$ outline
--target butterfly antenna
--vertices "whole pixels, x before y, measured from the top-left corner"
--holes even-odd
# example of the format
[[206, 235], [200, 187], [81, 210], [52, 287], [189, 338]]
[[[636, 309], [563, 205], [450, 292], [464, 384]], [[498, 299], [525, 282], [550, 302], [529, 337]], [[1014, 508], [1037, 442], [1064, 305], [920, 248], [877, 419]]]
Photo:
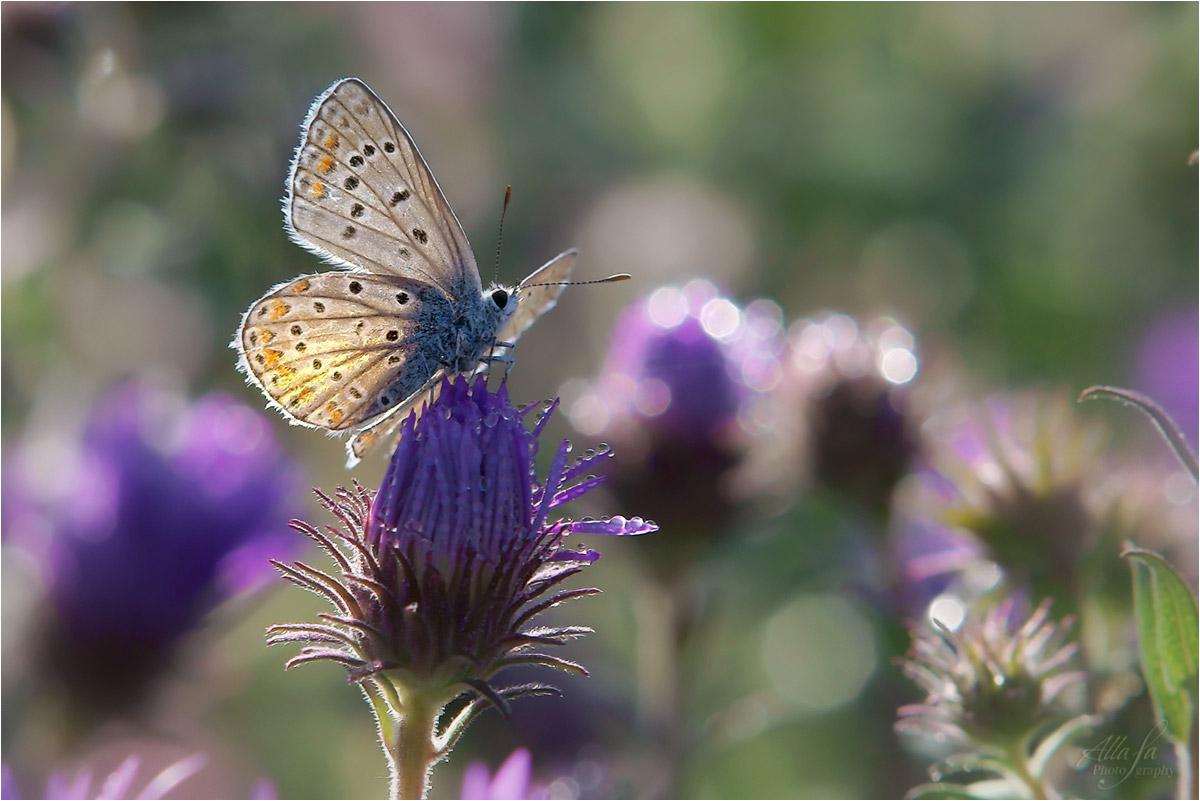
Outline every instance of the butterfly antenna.
[[633, 277], [629, 274], [621, 273], [623, 274], [615, 274], [604, 278], [591, 280], [571, 282], [555, 282], [528, 284], [522, 286], [522, 289], [540, 286], [561, 286], [582, 285], [608, 283], [630, 280]]
[[499, 227], [495, 265], [493, 283], [498, 283], [499, 279], [499, 273], [500, 255], [503, 236], [503, 225], [506, 214], [511, 198], [511, 184], [506, 189], [506, 190]]

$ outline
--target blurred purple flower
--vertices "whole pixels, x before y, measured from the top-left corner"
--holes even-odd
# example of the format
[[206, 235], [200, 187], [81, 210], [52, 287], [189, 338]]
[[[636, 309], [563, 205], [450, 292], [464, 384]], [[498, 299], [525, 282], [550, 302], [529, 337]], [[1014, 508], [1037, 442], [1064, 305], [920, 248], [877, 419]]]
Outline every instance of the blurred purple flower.
[[542, 793], [536, 791], [531, 782], [532, 759], [528, 749], [520, 748], [513, 751], [497, 770], [494, 776], [490, 776], [486, 764], [481, 761], [472, 762], [464, 772], [460, 796], [465, 801], [474, 799], [478, 801], [501, 801], [505, 799], [531, 799], [535, 797], [542, 797]]
[[1137, 344], [1134, 367], [1136, 388], [1153, 398], [1174, 418], [1195, 448], [1200, 430], [1200, 342], [1197, 335], [1200, 324], [1196, 309], [1170, 311], [1155, 319], [1143, 332]]
[[4, 539], [34, 555], [57, 617], [47, 633], [48, 668], [61, 675], [70, 690], [84, 692], [93, 687], [95, 698], [110, 706], [125, 701], [125, 692], [136, 694], [178, 640], [199, 625], [203, 616], [228, 596], [263, 583], [270, 573], [269, 555], [285, 555], [295, 550], [285, 526], [298, 501], [300, 472], [285, 459], [263, 415], [220, 394], [211, 394], [190, 405], [146, 385], [131, 383], [116, 388], [95, 405], [81, 439], [57, 448], [31, 442], [5, 460]]
[[688, 562], [679, 557], [678, 547], [694, 547], [726, 529], [737, 504], [733, 475], [752, 439], [763, 394], [779, 382], [782, 330], [778, 306], [763, 300], [742, 309], [707, 281], [695, 280], [680, 288], [663, 286], [622, 312], [615, 325], [603, 373], [571, 402], [570, 414], [573, 425], [584, 434], [604, 437], [616, 445], [618, 456], [607, 468], [612, 490], [626, 503], [646, 511], [669, 529], [680, 533], [668, 542], [649, 543], [648, 552], [670, 545], [672, 554], [659, 561], [669, 570]]
[[[208, 760], [201, 754], [196, 754], [179, 760], [168, 766], [148, 781], [138, 790], [133, 789], [141, 766], [141, 758], [137, 755], [130, 755], [113, 771], [94, 782], [92, 768], [84, 768], [72, 776], [59, 770], [48, 777], [44, 792], [40, 797], [51, 799], [161, 799], [204, 767]], [[4, 799], [17, 799], [22, 797], [12, 776], [9, 766], [4, 765]]]
[[[591, 631], [581, 627], [541, 627], [533, 624], [539, 613], [570, 599], [594, 593], [594, 589], [561, 590], [542, 600], [544, 594], [600, 557], [594, 550], [567, 548], [565, 538], [572, 534], [637, 535], [658, 528], [638, 517], [551, 521], [549, 513], [594, 488], [601, 480], [584, 474], [609, 452], [590, 452], [568, 465], [569, 443], [563, 442], [554, 455], [544, 483], [536, 482], [535, 463], [539, 437], [556, 403], [547, 404], [531, 431], [524, 422], [533, 406], [518, 411], [511, 405], [504, 387], [493, 395], [482, 376], [473, 382], [462, 376], [444, 383], [439, 398], [418, 419], [414, 413], [402, 423], [400, 440], [377, 495], [359, 487], [322, 500], [343, 525], [325, 533], [296, 520], [293, 527], [316, 540], [338, 564], [329, 574], [304, 565], [277, 565], [287, 578], [328, 598], [339, 610], [319, 623], [277, 625], [270, 630], [270, 644], [300, 641], [307, 644], [287, 667], [321, 659], [346, 665], [352, 681], [363, 681], [383, 698], [410, 698], [414, 687], [444, 703], [462, 692], [475, 696], [474, 706], [456, 724], [458, 733], [488, 702], [506, 709], [508, 698], [557, 692], [541, 684], [498, 689], [492, 684], [495, 674], [514, 665], [538, 665], [581, 673], [582, 667], [540, 651]], [[409, 713], [389, 702], [398, 722]]]
[[[143, 783], [138, 780], [143, 760], [142, 755], [132, 754], [124, 759], [114, 770], [95, 779], [93, 767], [82, 768], [73, 775], [61, 770], [51, 773], [46, 782], [44, 792], [33, 797], [54, 799], [161, 799], [173, 792], [203, 769], [209, 761], [204, 754], [194, 754], [174, 761]], [[248, 798], [265, 800], [276, 798], [274, 784], [268, 780], [258, 780], [252, 787]], [[3, 799], [23, 798], [7, 763], [3, 768]], [[196, 797], [195, 789], [188, 795]]]
[[791, 499], [811, 483], [838, 493], [883, 518], [890, 509], [892, 491], [918, 455], [918, 421], [914, 421], [907, 390], [919, 371], [913, 335], [891, 317], [877, 317], [864, 324], [845, 314], [829, 313], [794, 322], [789, 328], [783, 383], [772, 398], [773, 437], [764, 444], [756, 458], [768, 457], [774, 464], [758, 471], [774, 477], [777, 492]]

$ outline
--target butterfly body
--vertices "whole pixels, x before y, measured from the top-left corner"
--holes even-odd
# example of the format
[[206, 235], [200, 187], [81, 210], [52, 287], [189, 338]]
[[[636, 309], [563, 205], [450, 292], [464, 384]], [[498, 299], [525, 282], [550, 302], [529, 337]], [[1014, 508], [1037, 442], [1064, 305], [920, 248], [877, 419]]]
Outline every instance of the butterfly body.
[[474, 257], [463, 230], [408, 133], [385, 104], [361, 80], [350, 78], [336, 82], [315, 100], [304, 123], [284, 199], [285, 226], [293, 240], [342, 269], [298, 277], [273, 288], [246, 311], [234, 343], [242, 371], [293, 424], [355, 434], [348, 446], [351, 464], [444, 375], [474, 372], [490, 360], [512, 361], [495, 351], [511, 344], [540, 314], [553, 307], [575, 261], [574, 249], [561, 253], [518, 285], [482, 287]]

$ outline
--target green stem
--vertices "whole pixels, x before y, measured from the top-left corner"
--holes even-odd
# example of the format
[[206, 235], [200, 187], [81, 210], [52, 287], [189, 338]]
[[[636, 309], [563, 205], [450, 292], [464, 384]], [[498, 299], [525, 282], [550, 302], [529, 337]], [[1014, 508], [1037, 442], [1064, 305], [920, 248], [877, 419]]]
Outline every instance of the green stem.
[[1194, 797], [1192, 750], [1186, 742], [1174, 740], [1173, 745], [1176, 757], [1177, 783], [1176, 798], [1182, 799]]
[[388, 758], [391, 777], [390, 782], [390, 799], [425, 799], [428, 791], [430, 775], [440, 756], [435, 744], [436, 726], [442, 710], [442, 705], [431, 698], [417, 693], [405, 694], [400, 718], [394, 727], [394, 740], [384, 743]]

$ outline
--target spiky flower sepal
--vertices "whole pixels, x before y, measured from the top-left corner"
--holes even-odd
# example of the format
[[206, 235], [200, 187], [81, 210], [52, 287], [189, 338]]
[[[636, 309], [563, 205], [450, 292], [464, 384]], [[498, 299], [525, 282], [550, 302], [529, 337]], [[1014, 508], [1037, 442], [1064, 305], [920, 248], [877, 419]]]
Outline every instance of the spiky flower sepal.
[[[1049, 619], [1050, 602], [1043, 602], [1028, 619], [1015, 624], [1012, 600], [1002, 603], [978, 620], [969, 620], [956, 632], [935, 622], [933, 629], [916, 634], [908, 659], [900, 660], [903, 671], [927, 693], [923, 703], [900, 707], [896, 731], [965, 748], [933, 764], [929, 772], [935, 783], [914, 788], [913, 797], [1013, 797], [1057, 797], [1045, 776], [1053, 756], [1077, 734], [1099, 723], [1095, 716], [1078, 714], [1076, 694], [1087, 676], [1071, 667], [1079, 646], [1068, 641], [1074, 621], [1072, 617], [1056, 623]], [[964, 778], [968, 783], [951, 782], [950, 778]]]
[[[323, 623], [278, 624], [269, 628], [268, 646], [298, 641], [307, 645], [286, 663], [286, 669], [310, 662], [326, 660], [344, 664], [353, 684], [388, 671], [427, 683], [459, 680], [507, 714], [510, 689], [495, 690], [489, 681], [504, 668], [535, 664], [587, 676], [584, 667], [560, 657], [534, 651], [539, 648], [555, 646], [593, 631], [587, 627], [543, 627], [530, 624], [535, 616], [565, 601], [598, 593], [596, 588], [562, 590], [534, 604], [535, 600], [600, 556], [594, 551], [559, 551], [556, 559], [535, 567], [533, 562], [514, 559], [506, 564], [524, 567], [508, 578], [522, 586], [515, 599], [486, 623], [507, 623], [508, 632], [497, 637], [493, 655], [456, 652], [448, 640], [457, 632], [433, 631], [421, 612], [432, 607], [445, 612], [462, 607], [467, 583], [444, 578], [432, 569], [423, 582], [416, 582], [412, 558], [393, 546], [378, 554], [364, 544], [364, 523], [369, 517], [373, 494], [355, 481], [353, 489], [340, 488], [333, 498], [318, 490], [321, 504], [341, 522], [342, 527], [326, 526], [325, 534], [304, 521], [292, 520], [292, 528], [316, 541], [338, 566], [338, 573], [322, 571], [298, 561], [293, 565], [274, 563], [288, 580], [331, 601], [338, 613], [317, 615]], [[405, 624], [388, 631], [369, 619], [381, 613]], [[385, 580], [387, 573], [406, 577], [403, 598]], [[473, 609], [475, 621], [488, 613]], [[430, 652], [443, 654], [441, 661], [430, 657]], [[454, 598], [447, 590], [458, 584]], [[546, 537], [561, 540], [562, 532]]]
[[[278, 625], [269, 630], [269, 643], [303, 642], [305, 646], [287, 667], [325, 659], [343, 664], [371, 701], [393, 769], [393, 793], [406, 797], [423, 794], [429, 768], [444, 757], [470, 721], [490, 704], [506, 712], [513, 697], [558, 692], [545, 684], [498, 688], [494, 677], [508, 667], [534, 664], [587, 676], [582, 666], [545, 651], [590, 631], [586, 626], [538, 626], [534, 618], [563, 602], [598, 592], [593, 588], [551, 591], [599, 557], [595, 550], [567, 548], [564, 538], [575, 533], [630, 535], [654, 531], [658, 526], [638, 518], [614, 518], [549, 521], [549, 512], [597, 486], [601, 480], [585, 473], [610, 451], [587, 451], [582, 458], [568, 465], [569, 442], [559, 445], [543, 483], [534, 479], [538, 438], [557, 403], [546, 404], [531, 430], [524, 421], [533, 407], [515, 410], [503, 387], [493, 395], [484, 380], [444, 382], [439, 399], [419, 417], [412, 415], [402, 423], [401, 438], [378, 494], [359, 486], [320, 498], [342, 525], [321, 530], [296, 520], [292, 527], [317, 541], [336, 563], [337, 571], [324, 572], [305, 564], [276, 565], [288, 579], [330, 600], [337, 613], [321, 615], [320, 622]], [[458, 697], [462, 704], [447, 716], [447, 706]]]

